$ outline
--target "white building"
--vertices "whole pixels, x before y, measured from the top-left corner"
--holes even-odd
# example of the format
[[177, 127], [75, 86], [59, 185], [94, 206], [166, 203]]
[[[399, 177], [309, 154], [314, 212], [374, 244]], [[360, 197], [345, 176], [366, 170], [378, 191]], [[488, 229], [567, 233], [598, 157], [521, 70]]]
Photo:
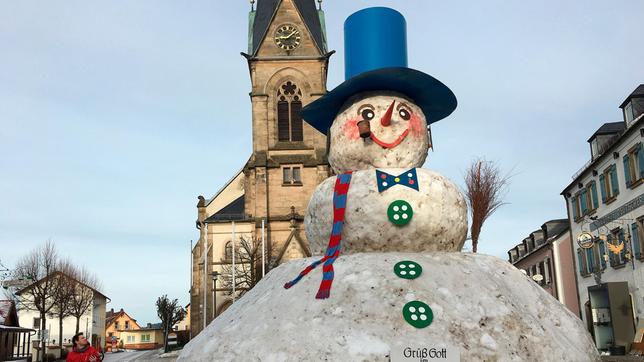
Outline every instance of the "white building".
[[[92, 305], [81, 317], [79, 323], [79, 332], [83, 332], [86, 337], [94, 346], [98, 346], [104, 343], [105, 326], [106, 306], [109, 298], [100, 292], [88, 286], [84, 286], [93, 294], [93, 300]], [[57, 356], [59, 352], [57, 348], [60, 340], [62, 339], [65, 345], [71, 345], [71, 340], [76, 330], [76, 317], [72, 316], [63, 318], [63, 332], [62, 337], [59, 332], [59, 319], [54, 315], [48, 314], [46, 320], [46, 331], [45, 335], [47, 343], [47, 353], [52, 353]], [[21, 326], [27, 328], [32, 328], [40, 332], [31, 341], [39, 341], [42, 335], [41, 328], [41, 321], [39, 311], [25, 308], [27, 303], [22, 302], [17, 305], [18, 320]], [[15, 293], [23, 298], [29, 298], [29, 294], [27, 290], [36, 284], [42, 282], [44, 278], [23, 288]], [[34, 349], [32, 356], [40, 355], [35, 348]]]
[[640, 85], [622, 104], [623, 120], [602, 125], [589, 139], [591, 158], [573, 177], [572, 183], [566, 187], [562, 193], [566, 201], [573, 241], [577, 241], [581, 233], [590, 233], [592, 238], [585, 234], [592, 243], [577, 243], [575, 247], [576, 271], [581, 313], [595, 339], [598, 349], [607, 350], [612, 346], [624, 346], [628, 350], [633, 339], [635, 327], [644, 319], [644, 186], [644, 150], [642, 146], [644, 139], [644, 85]]

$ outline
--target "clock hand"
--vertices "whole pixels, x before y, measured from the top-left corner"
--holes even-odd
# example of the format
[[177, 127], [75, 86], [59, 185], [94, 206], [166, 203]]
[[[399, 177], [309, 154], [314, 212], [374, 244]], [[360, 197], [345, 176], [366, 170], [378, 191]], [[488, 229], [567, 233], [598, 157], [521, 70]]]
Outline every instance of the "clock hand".
[[292, 36], [297, 33], [297, 31], [293, 31], [292, 33], [287, 36], [281, 36], [280, 39], [288, 39]]

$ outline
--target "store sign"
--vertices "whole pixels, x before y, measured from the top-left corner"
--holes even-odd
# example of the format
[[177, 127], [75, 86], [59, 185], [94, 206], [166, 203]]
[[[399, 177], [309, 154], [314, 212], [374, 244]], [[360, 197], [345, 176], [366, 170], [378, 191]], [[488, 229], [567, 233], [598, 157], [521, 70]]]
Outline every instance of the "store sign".
[[637, 197], [613, 211], [609, 213], [605, 216], [597, 220], [590, 224], [590, 231], [596, 230], [606, 224], [611, 222], [632, 211], [644, 205], [644, 194], [642, 194]]
[[578, 245], [582, 248], [587, 249], [592, 248], [594, 244], [594, 239], [593, 235], [588, 232], [583, 232], [578, 236], [577, 241]]

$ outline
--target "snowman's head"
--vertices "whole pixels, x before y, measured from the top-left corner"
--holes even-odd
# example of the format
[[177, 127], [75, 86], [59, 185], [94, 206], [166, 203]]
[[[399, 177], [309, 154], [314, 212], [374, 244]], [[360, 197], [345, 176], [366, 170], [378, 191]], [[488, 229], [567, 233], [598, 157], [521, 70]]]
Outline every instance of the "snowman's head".
[[382, 91], [361, 92], [347, 100], [334, 120], [330, 130], [330, 139], [329, 162], [335, 173], [372, 168], [404, 168], [421, 167], [426, 158], [429, 145], [429, 136], [426, 118], [421, 109], [410, 99], [404, 95], [396, 92]]

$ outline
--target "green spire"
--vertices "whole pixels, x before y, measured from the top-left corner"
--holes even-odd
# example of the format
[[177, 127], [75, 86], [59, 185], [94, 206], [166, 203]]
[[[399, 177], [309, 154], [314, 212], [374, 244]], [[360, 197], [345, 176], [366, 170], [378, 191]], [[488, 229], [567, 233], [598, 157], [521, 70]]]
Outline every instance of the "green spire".
[[323, 50], [325, 53], [328, 49], [327, 44], [327, 38], [325, 22], [325, 17], [324, 12], [321, 7], [321, 3], [320, 2], [320, 7], [318, 10], [318, 14], [321, 28], [322, 32]]
[[250, 13], [249, 11], [249, 15], [248, 22], [249, 20], [248, 37], [248, 54], [253, 54], [254, 49], [253, 48], [253, 38], [254, 24], [256, 12], [252, 6]]

